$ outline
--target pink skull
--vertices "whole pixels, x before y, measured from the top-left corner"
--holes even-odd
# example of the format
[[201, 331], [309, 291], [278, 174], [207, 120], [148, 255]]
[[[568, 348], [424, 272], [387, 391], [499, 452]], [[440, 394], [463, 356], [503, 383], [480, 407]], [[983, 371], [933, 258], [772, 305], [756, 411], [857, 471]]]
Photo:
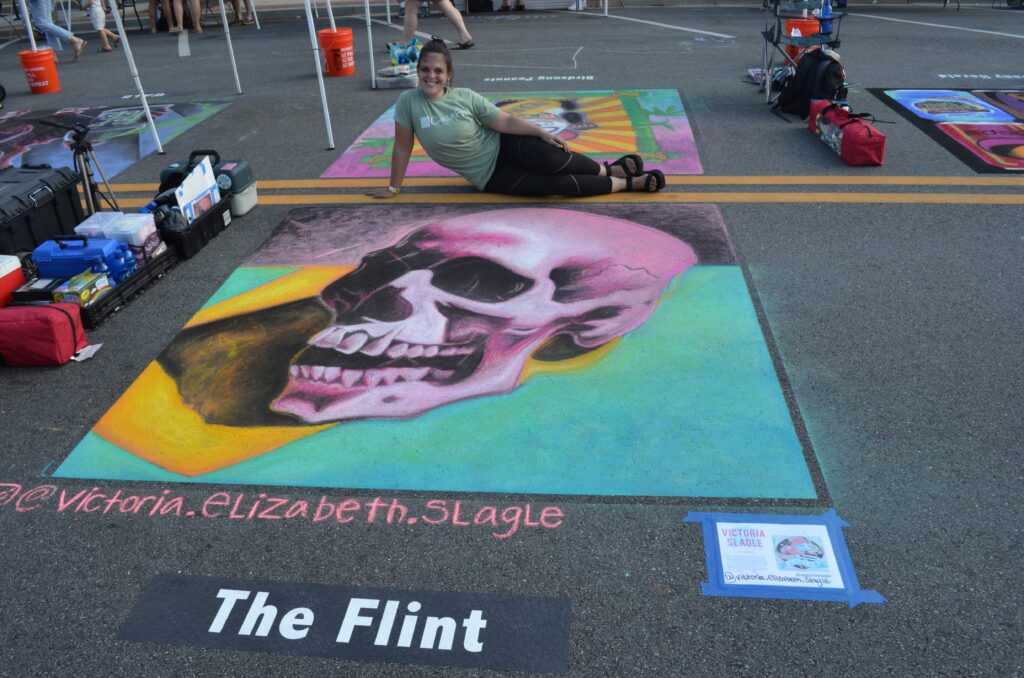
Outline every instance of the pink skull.
[[556, 337], [567, 338], [582, 351], [594, 348], [632, 331], [647, 320], [672, 279], [696, 262], [693, 250], [679, 239], [634, 222], [569, 210], [526, 208], [491, 211], [456, 217], [417, 230], [392, 247], [366, 255], [357, 269], [323, 289], [320, 300], [335, 313], [334, 325], [308, 339], [309, 346], [293, 358], [287, 386], [271, 407], [309, 423], [370, 418], [407, 418], [455, 401], [514, 390], [529, 356]]

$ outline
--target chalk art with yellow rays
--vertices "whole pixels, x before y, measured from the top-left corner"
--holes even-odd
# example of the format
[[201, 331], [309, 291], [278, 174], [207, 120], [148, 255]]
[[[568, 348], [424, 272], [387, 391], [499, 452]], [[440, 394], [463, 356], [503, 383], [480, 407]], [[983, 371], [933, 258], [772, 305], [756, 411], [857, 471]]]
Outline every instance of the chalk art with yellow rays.
[[[569, 142], [572, 149], [601, 161], [613, 160], [627, 153], [639, 153], [646, 166], [671, 174], [701, 174], [702, 170], [691, 129], [678, 92], [674, 90], [607, 90], [534, 93], [496, 93], [483, 95], [503, 110], [532, 122]], [[393, 141], [394, 111], [393, 105], [363, 133], [322, 176], [328, 178], [389, 177]], [[416, 142], [406, 175], [412, 177], [456, 176], [432, 161]]]

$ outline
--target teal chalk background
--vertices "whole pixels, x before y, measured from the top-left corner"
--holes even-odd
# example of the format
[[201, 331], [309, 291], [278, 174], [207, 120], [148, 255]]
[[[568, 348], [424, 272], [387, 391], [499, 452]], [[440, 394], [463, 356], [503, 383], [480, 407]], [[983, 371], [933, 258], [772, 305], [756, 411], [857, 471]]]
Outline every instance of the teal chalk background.
[[[623, 338], [607, 357], [585, 371], [534, 378], [510, 394], [480, 398], [439, 408], [410, 421], [366, 421], [344, 424], [232, 466], [192, 478], [168, 472], [134, 456], [90, 433], [58, 468], [56, 477], [436, 491], [731, 498], [816, 498], [816, 492], [740, 268], [735, 266], [692, 267], [647, 323]], [[213, 298], [219, 300], [257, 286], [292, 269], [238, 269]]]

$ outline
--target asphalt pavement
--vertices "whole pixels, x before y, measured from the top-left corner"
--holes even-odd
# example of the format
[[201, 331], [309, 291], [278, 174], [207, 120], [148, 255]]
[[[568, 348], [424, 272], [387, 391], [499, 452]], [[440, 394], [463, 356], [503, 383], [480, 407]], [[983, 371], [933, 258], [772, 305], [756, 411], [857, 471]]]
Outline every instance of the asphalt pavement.
[[[854, 109], [873, 112], [889, 141], [883, 167], [847, 167], [798, 121], [773, 115], [745, 74], [760, 63], [764, 17], [759, 4], [612, 4], [608, 18], [598, 10], [468, 14], [476, 47], [455, 55], [456, 83], [483, 92], [640, 89], [677, 89], [689, 118], [704, 173], [670, 176], [668, 191], [656, 196], [618, 194], [612, 203], [717, 204], [750, 289], [791, 407], [820, 475], [816, 501], [619, 498], [225, 485], [55, 478], [49, 475], [203, 304], [294, 208], [330, 204], [371, 204], [362, 195], [385, 180], [320, 181], [326, 169], [398, 96], [397, 90], [370, 90], [366, 21], [352, 5], [336, 8], [337, 25], [353, 28], [357, 74], [324, 79], [330, 130], [325, 122], [308, 27], [300, 6], [276, 6], [261, 13], [261, 27], [231, 27], [241, 95], [236, 90], [224, 35], [217, 26], [182, 37], [139, 31], [132, 15], [126, 25], [139, 79], [151, 102], [229, 101], [231, 105], [110, 179], [115, 193], [136, 207], [153, 193], [161, 168], [201, 147], [249, 160], [259, 182], [260, 204], [88, 337], [103, 348], [90, 360], [52, 368], [0, 367], [0, 480], [1, 578], [0, 637], [5, 675], [194, 676], [527, 676], [538, 672], [446, 663], [432, 655], [367, 654], [359, 660], [317, 655], [289, 644], [218, 645], [203, 628], [204, 640], [126, 639], [120, 634], [155, 577], [216, 578], [274, 593], [283, 585], [357, 587], [367, 599], [376, 591], [436, 592], [569, 601], [568, 617], [539, 635], [566, 641], [565, 676], [1019, 676], [1024, 674], [1024, 589], [1020, 578], [1024, 355], [1021, 327], [1024, 178], [978, 173], [866, 89], [1024, 89], [1024, 11], [997, 9], [986, 3], [850, 3], [839, 48]], [[818, 515], [831, 507], [850, 525], [843, 531], [859, 584], [886, 597], [886, 604], [705, 596], [705, 545], [699, 526], [681, 521], [690, 511]], [[264, 495], [289, 502], [399, 497], [406, 504], [558, 506], [563, 517], [501, 538], [471, 526], [287, 520], [202, 520], [164, 513], [74, 510], [89, 494], [117, 491], [198, 506], [217, 493], [249, 502]], [[31, 96], [16, 55], [24, 41], [0, 47], [0, 81], [8, 91], [2, 112], [137, 104], [137, 88], [123, 51], [103, 54], [91, 43], [79, 61], [60, 55], [61, 92]], [[435, 205], [476, 200], [476, 190], [458, 181], [410, 181], [398, 201]], [[372, 26], [378, 66], [384, 42], [400, 35], [378, 16]], [[435, 15], [419, 24], [424, 35], [457, 36]], [[191, 601], [188, 590], [170, 587], [170, 597]]]

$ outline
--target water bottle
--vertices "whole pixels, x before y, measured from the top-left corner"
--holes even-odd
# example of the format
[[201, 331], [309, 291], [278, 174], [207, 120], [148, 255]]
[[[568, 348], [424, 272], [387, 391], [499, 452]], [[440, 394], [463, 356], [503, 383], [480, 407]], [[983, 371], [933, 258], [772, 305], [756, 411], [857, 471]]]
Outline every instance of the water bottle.
[[823, 35], [828, 35], [832, 33], [833, 25], [832, 19], [833, 15], [831, 0], [823, 0], [823, 5], [820, 14], [820, 33]]

